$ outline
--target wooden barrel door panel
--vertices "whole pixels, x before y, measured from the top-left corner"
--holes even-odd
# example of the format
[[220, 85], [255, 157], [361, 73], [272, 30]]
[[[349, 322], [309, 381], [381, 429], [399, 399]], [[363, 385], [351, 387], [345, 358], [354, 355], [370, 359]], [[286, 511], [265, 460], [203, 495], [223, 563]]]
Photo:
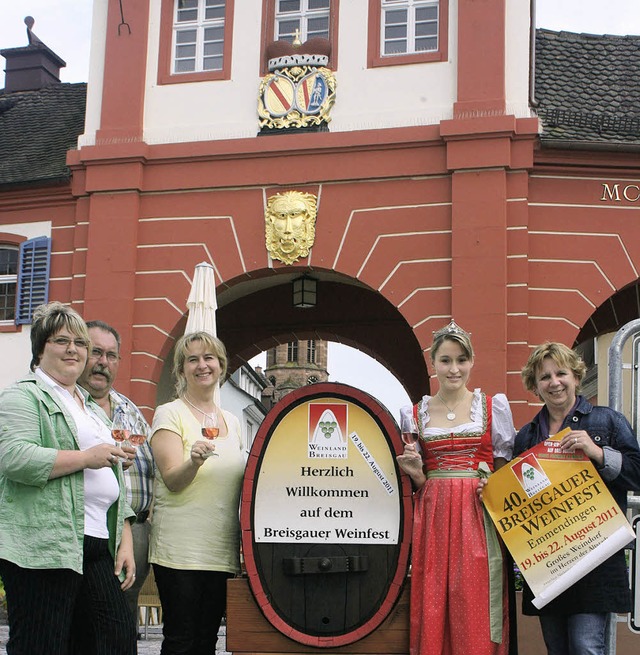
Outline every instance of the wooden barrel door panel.
[[349, 385], [326, 383], [307, 386], [287, 395], [267, 416], [254, 440], [245, 476], [241, 514], [244, 557], [251, 590], [265, 616], [277, 630], [302, 644], [331, 648], [351, 643], [369, 634], [386, 618], [398, 598], [407, 572], [411, 527], [411, 490], [408, 478], [400, 472], [395, 458], [403, 448], [394, 419], [375, 399]]

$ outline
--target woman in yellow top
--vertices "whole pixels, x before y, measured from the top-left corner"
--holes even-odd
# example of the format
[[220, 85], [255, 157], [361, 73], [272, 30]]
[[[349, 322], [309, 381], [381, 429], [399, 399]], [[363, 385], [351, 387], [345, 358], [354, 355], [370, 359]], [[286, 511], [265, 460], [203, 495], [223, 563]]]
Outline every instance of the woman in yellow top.
[[[239, 571], [239, 503], [245, 461], [240, 423], [237, 418], [214, 404], [214, 391], [218, 382], [225, 377], [227, 366], [226, 351], [221, 341], [204, 331], [182, 336], [175, 346], [174, 369], [178, 399], [157, 408], [153, 421], [151, 443], [158, 470], [149, 560], [153, 565], [163, 610], [163, 635], [162, 655], [214, 653], [220, 621], [225, 612], [227, 579]], [[203, 438], [205, 429], [211, 439]]]

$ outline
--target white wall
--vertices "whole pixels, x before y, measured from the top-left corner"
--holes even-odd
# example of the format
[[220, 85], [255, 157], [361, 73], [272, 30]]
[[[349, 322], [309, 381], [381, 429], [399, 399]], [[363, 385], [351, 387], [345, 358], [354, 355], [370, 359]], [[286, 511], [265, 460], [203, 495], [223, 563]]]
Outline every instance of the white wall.
[[88, 82], [85, 121], [85, 134], [80, 136], [78, 140], [78, 147], [95, 144], [95, 134], [100, 125], [101, 107], [103, 87], [104, 65], [106, 38], [106, 28], [108, 3], [103, 0], [94, 0], [93, 9]]
[[451, 117], [456, 90], [457, 10], [457, 0], [450, 2], [448, 61], [418, 64], [367, 68], [368, 10], [368, 0], [352, 0], [340, 4], [338, 82], [335, 107], [332, 112], [331, 131], [335, 132], [434, 124]]
[[0, 369], [0, 389], [3, 389], [29, 373], [29, 366], [31, 359], [30, 336], [30, 326], [25, 325], [20, 332], [14, 333], [0, 333], [0, 350], [2, 353], [3, 365]]
[[530, 62], [529, 49], [530, 27], [530, 0], [507, 0], [506, 5], [506, 67], [505, 76], [507, 113], [520, 117], [527, 117], [531, 115], [529, 107], [529, 84]]
[[[0, 350], [2, 361], [0, 368], [0, 389], [4, 388], [22, 377], [29, 372], [29, 366], [31, 359], [30, 325], [21, 325], [18, 332], [7, 332], [0, 333]], [[28, 239], [41, 236], [51, 237], [51, 223], [47, 221], [22, 224], [2, 224], [2, 232], [20, 235]]]
[[[254, 402], [255, 395], [253, 395], [254, 390], [252, 384], [247, 385], [245, 381], [247, 377], [242, 368], [233, 373], [232, 379], [227, 380], [220, 389], [220, 404], [224, 409], [229, 411], [239, 419], [241, 426], [243, 439], [248, 452], [250, 449], [252, 440], [255, 436], [264, 417]], [[246, 390], [247, 386], [251, 387]]]
[[[368, 0], [344, 0], [340, 4], [336, 103], [332, 111], [330, 130], [335, 132], [432, 124], [451, 117], [456, 92], [457, 0], [449, 0], [449, 61], [420, 64], [367, 68]], [[255, 137], [258, 131], [257, 96], [260, 82], [259, 69], [262, 0], [242, 0], [235, 3], [232, 69], [231, 80], [162, 85], [157, 85], [160, 21], [160, 0], [151, 0], [144, 129], [144, 140], [149, 143], [166, 143]], [[510, 0], [507, 4], [507, 51], [506, 82], [508, 111], [520, 116], [528, 115], [529, 17], [529, 0]], [[93, 142], [99, 119], [102, 72], [101, 61], [104, 55], [105, 3], [101, 0], [94, 0], [94, 23], [87, 109], [86, 133], [80, 140], [81, 144]]]
[[144, 125], [145, 140], [149, 143], [163, 143], [249, 137], [255, 137], [258, 128], [257, 113], [257, 93], [260, 81], [259, 72], [259, 50], [261, 35], [261, 0], [244, 0], [235, 2], [235, 14], [233, 22], [233, 50], [231, 80], [224, 80], [157, 86], [160, 21], [160, 0], [151, 0], [151, 26], [147, 64], [147, 83]]

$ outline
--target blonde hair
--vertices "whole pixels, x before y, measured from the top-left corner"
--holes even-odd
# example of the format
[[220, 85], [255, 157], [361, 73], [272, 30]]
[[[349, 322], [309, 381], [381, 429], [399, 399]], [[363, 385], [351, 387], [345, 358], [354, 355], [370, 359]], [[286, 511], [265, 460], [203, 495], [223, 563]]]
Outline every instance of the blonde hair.
[[186, 334], [179, 338], [176, 343], [174, 351], [173, 372], [175, 380], [176, 395], [180, 396], [186, 391], [186, 379], [184, 373], [184, 364], [189, 353], [188, 349], [191, 344], [195, 342], [199, 342], [203, 343], [207, 350], [217, 357], [219, 361], [221, 370], [220, 379], [220, 384], [224, 381], [227, 371], [228, 359], [225, 346], [221, 340], [205, 331], [197, 331], [197, 332]]
[[545, 342], [534, 349], [531, 353], [526, 363], [521, 372], [523, 383], [526, 389], [531, 392], [535, 393], [537, 385], [537, 375], [545, 358], [549, 358], [555, 362], [559, 367], [569, 369], [573, 374], [578, 382], [578, 390], [583, 379], [586, 373], [587, 366], [576, 352], [565, 345], [557, 342]]

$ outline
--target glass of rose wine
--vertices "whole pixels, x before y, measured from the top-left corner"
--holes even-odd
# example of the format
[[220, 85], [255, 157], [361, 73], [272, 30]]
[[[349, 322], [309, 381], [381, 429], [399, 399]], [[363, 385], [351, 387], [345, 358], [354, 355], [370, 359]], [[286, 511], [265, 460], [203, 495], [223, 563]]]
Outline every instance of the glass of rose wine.
[[123, 411], [116, 410], [112, 422], [112, 427], [111, 431], [112, 437], [117, 443], [123, 443], [129, 439], [130, 433], [130, 429], [129, 422]]
[[129, 441], [132, 446], [136, 448], [142, 445], [146, 441], [147, 435], [147, 430], [146, 423], [141, 417], [137, 417], [132, 427], [131, 432], [129, 436]]
[[[201, 431], [203, 437], [208, 440], [211, 441], [217, 438], [219, 434], [219, 429], [217, 412], [210, 414], [204, 414]], [[219, 455], [212, 450], [207, 453], [206, 457], [213, 456], [217, 456]]]
[[418, 430], [417, 423], [412, 413], [403, 413], [401, 416], [401, 436], [404, 443], [408, 445], [414, 445], [418, 440]]
[[117, 445], [129, 445], [129, 439], [131, 431], [130, 428], [130, 423], [125, 413], [117, 407], [112, 420], [111, 433], [112, 437]]

